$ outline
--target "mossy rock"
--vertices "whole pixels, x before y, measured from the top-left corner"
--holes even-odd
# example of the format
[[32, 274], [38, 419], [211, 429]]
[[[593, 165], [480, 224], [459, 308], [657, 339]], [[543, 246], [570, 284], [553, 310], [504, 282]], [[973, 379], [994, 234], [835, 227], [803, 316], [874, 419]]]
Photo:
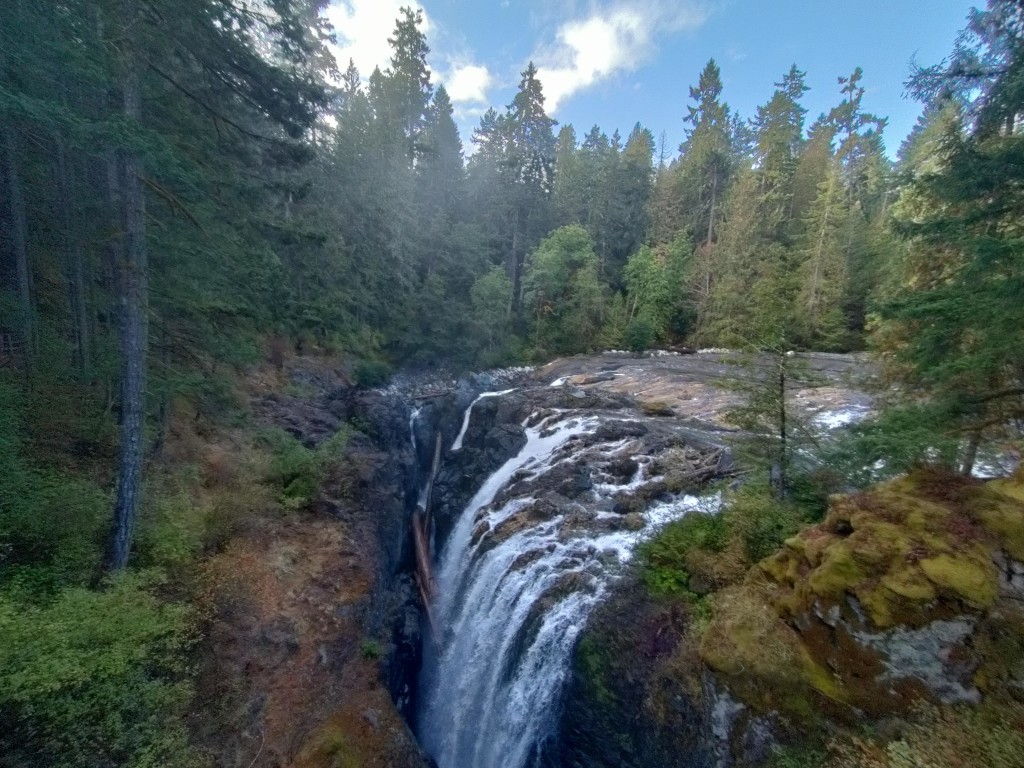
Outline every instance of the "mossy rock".
[[640, 408], [645, 414], [653, 416], [663, 416], [670, 417], [675, 415], [673, 409], [667, 402], [653, 400], [651, 401], [643, 401], [639, 403]]
[[333, 722], [322, 727], [304, 747], [298, 756], [297, 763], [305, 768], [363, 768], [364, 762], [354, 741], [348, 731], [348, 725]]
[[837, 702], [846, 700], [841, 685], [830, 671], [812, 658], [797, 632], [772, 610], [765, 594], [750, 583], [722, 591], [713, 598], [713, 618], [702, 638], [699, 649], [702, 660], [729, 682], [729, 688], [744, 701], [762, 712], [779, 711], [799, 722], [816, 719], [820, 714], [818, 696]]
[[808, 576], [807, 582], [810, 589], [817, 597], [838, 598], [861, 582], [868, 576], [868, 572], [855, 556], [855, 551], [845, 540], [834, 541], [823, 553], [820, 565]]
[[957, 556], [943, 554], [920, 560], [920, 567], [929, 580], [940, 589], [953, 593], [959, 600], [976, 609], [985, 609], [992, 606], [997, 596], [997, 573], [985, 550], [980, 547], [975, 547], [972, 553], [962, 553]]
[[781, 585], [794, 585], [801, 576], [801, 564], [806, 562], [801, 552], [783, 551], [767, 558], [759, 563], [757, 567], [762, 575], [768, 578], [772, 582]]
[[933, 601], [937, 596], [935, 586], [927, 577], [921, 569], [916, 567], [909, 567], [900, 569], [896, 569], [882, 577], [881, 586], [898, 596], [913, 601]]
[[724, 590], [713, 597], [714, 618], [704, 634], [700, 646], [701, 657], [714, 669], [728, 676], [747, 675], [774, 678], [783, 683], [799, 683], [800, 643], [796, 633], [780, 620], [778, 616], [755, 590], [745, 585]]
[[986, 493], [979, 493], [970, 506], [972, 515], [989, 534], [995, 537], [1002, 548], [1014, 559], [1024, 562], [1024, 483], [1016, 477], [993, 481], [989, 485]]
[[847, 596], [856, 596], [876, 630], [900, 625], [919, 626], [939, 616], [951, 616], [963, 610], [982, 611], [993, 605], [997, 595], [997, 573], [991, 562], [991, 549], [1003, 549], [1013, 558], [1024, 560], [1024, 505], [1013, 494], [1024, 496], [1024, 483], [1017, 478], [983, 484], [970, 479], [920, 472], [885, 483], [868, 492], [832, 498], [828, 517], [819, 524], [786, 541], [783, 549], [760, 563], [755, 574], [772, 585], [772, 602], [779, 614], [795, 618], [832, 605], [844, 606]]

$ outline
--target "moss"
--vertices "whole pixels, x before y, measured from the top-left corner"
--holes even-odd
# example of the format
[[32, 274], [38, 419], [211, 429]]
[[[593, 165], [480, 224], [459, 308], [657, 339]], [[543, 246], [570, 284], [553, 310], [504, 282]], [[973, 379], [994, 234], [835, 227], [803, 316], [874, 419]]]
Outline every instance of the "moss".
[[937, 595], [935, 588], [920, 569], [912, 565], [886, 574], [881, 581], [881, 586], [901, 597], [915, 601], [933, 601]]
[[846, 701], [842, 686], [827, 668], [813, 659], [795, 630], [777, 616], [760, 590], [750, 584], [725, 590], [712, 599], [714, 615], [700, 643], [699, 654], [705, 662], [728, 680], [730, 689], [744, 701], [760, 712], [775, 711], [784, 713], [797, 722], [805, 723], [820, 716], [819, 694], [835, 702]]
[[1024, 503], [1024, 469], [1017, 471], [1013, 477], [995, 480], [989, 483], [989, 487], [1004, 495], [1008, 496], [1019, 502]]
[[298, 757], [297, 764], [306, 768], [361, 768], [363, 761], [359, 758], [358, 750], [351, 742], [346, 732], [345, 726], [338, 722], [332, 722], [326, 726], [307, 744]]
[[895, 524], [883, 521], [874, 521], [858, 528], [848, 541], [854, 551], [857, 561], [873, 572], [886, 569], [893, 560], [903, 559], [914, 550], [916, 545], [913, 533]]
[[803, 539], [798, 536], [794, 536], [787, 539], [783, 542], [784, 546], [798, 553], [803, 554], [805, 550], [805, 544]]
[[920, 599], [903, 595], [891, 589], [881, 582], [874, 582], [865, 585], [857, 591], [857, 597], [874, 627], [880, 629], [890, 629], [897, 626], [921, 626], [928, 623], [930, 619], [928, 608], [932, 605], [932, 601], [925, 598]]
[[729, 676], [741, 675], [777, 678], [791, 683], [799, 681], [800, 660], [798, 639], [792, 629], [785, 625], [753, 589], [744, 586], [726, 589], [712, 600], [713, 618], [703, 637], [700, 647], [701, 657], [713, 668]]
[[866, 577], [867, 573], [854, 556], [853, 548], [843, 541], [837, 541], [824, 551], [820, 566], [811, 573], [808, 579], [808, 585], [816, 596], [838, 598]]
[[642, 411], [646, 414], [654, 416], [673, 416], [674, 412], [671, 406], [667, 403], [663, 401], [644, 401], [639, 404]]
[[760, 572], [774, 582], [779, 584], [792, 585], [800, 578], [800, 566], [803, 559], [800, 555], [789, 551], [784, 551], [761, 561], [758, 565]]
[[801, 667], [803, 678], [810, 687], [834, 701], [845, 701], [845, 695], [841, 686], [834, 675], [822, 665], [815, 662], [805, 649], [801, 655]]
[[965, 553], [955, 557], [945, 554], [920, 560], [920, 567], [931, 582], [941, 589], [950, 591], [967, 604], [975, 608], [988, 608], [994, 603], [997, 595], [997, 574], [985, 551], [977, 547], [970, 557]]
[[994, 481], [989, 486], [991, 492], [982, 494], [970, 505], [972, 515], [990, 535], [994, 536], [1002, 548], [1015, 559], [1024, 561], [1024, 485], [1014, 478]]
[[617, 699], [605, 683], [606, 660], [605, 655], [597, 642], [591, 636], [585, 636], [580, 642], [576, 650], [578, 667], [586, 684], [594, 698], [602, 705], [611, 705]]
[[978, 654], [982, 661], [974, 676], [974, 684], [988, 696], [1006, 695], [1017, 696], [1024, 685], [1024, 615], [1018, 612], [1004, 611], [993, 611], [977, 629], [974, 642]]

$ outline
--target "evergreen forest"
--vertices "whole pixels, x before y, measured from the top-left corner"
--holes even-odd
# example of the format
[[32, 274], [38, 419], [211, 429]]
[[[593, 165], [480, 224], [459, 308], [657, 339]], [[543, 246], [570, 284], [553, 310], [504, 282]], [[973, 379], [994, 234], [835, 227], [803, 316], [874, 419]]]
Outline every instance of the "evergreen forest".
[[487, 109], [471, 136], [460, 136], [450, 95], [433, 79], [421, 12], [405, 7], [394, 23], [389, 66], [366, 73], [332, 56], [324, 0], [5, 0], [0, 3], [0, 766], [197, 766], [210, 764], [196, 737], [196, 657], [207, 636], [205, 556], [226, 547], [251, 514], [288, 515], [302, 508], [329, 473], [328, 446], [311, 449], [284, 432], [255, 427], [241, 402], [255, 370], [272, 371], [296, 356], [332, 360], [355, 387], [381, 387], [395, 371], [472, 370], [541, 364], [556, 357], [607, 350], [727, 348], [869, 353], [880, 363], [885, 408], [843, 446], [854, 465], [882, 462], [890, 475], [924, 463], [969, 475], [980, 449], [1009, 444], [1008, 427], [1024, 420], [1024, 2], [993, 0], [974, 12], [947, 59], [900, 74], [923, 114], [897, 152], [887, 152], [886, 117], [867, 111], [868, 78], [860, 69], [835, 73], [832, 109], [816, 116], [805, 109], [806, 76], [797, 63], [777, 76], [754, 114], [740, 115], [725, 101], [722, 69], [714, 58], [678, 93], [679, 131], [659, 137], [643, 126], [562, 126], [548, 115], [537, 67], [526, 66], [511, 104]]

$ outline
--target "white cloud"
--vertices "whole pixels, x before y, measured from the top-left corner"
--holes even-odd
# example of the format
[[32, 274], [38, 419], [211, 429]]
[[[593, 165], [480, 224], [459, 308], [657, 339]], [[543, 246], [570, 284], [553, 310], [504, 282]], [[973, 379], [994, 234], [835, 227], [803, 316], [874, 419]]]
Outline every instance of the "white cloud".
[[452, 65], [448, 74], [443, 80], [445, 87], [453, 103], [486, 103], [488, 99], [487, 92], [494, 82], [494, 78], [486, 66], [475, 64], [462, 63]]
[[658, 37], [678, 31], [696, 29], [704, 23], [710, 12], [710, 0], [620, 0], [583, 18], [571, 20], [561, 25], [556, 32], [557, 43], [536, 50], [533, 57], [537, 63], [549, 113], [554, 112], [563, 100], [617, 73], [635, 71], [654, 54]]
[[[389, 65], [391, 52], [387, 39], [392, 35], [402, 6], [409, 5], [416, 6], [407, 0], [335, 0], [323, 13], [337, 33], [338, 44], [334, 52], [340, 69], [344, 71], [350, 59], [354, 61], [364, 80], [379, 66], [383, 71]], [[430, 19], [424, 10], [424, 20], [420, 30], [429, 34], [431, 27]]]

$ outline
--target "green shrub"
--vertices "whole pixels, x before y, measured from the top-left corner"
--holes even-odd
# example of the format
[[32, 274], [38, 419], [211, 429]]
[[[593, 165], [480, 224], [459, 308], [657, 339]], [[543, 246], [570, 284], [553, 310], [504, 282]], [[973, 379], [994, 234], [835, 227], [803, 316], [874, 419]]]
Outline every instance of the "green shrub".
[[24, 402], [19, 389], [0, 380], [0, 584], [18, 584], [21, 591], [49, 593], [65, 584], [85, 581], [97, 573], [102, 549], [102, 540], [108, 528], [111, 503], [109, 495], [91, 480], [78, 477], [60, 469], [41, 466], [29, 460], [23, 437]]
[[382, 654], [382, 649], [379, 642], [373, 639], [364, 639], [360, 645], [360, 651], [363, 658], [370, 660], [376, 660], [381, 658]]
[[24, 605], [0, 593], [0, 752], [15, 765], [45, 765], [54, 768], [93, 768], [97, 766], [125, 766], [133, 768], [184, 767], [201, 764], [189, 746], [182, 720], [191, 695], [184, 658], [194, 638], [185, 607], [163, 602], [154, 593], [160, 578], [152, 572], [123, 575], [99, 592], [76, 587], [63, 590], [44, 606]]
[[271, 457], [267, 480], [279, 489], [279, 500], [288, 509], [298, 509], [308, 504], [324, 482], [328, 468], [340, 455], [349, 437], [349, 431], [344, 428], [315, 449], [308, 448], [290, 434], [280, 429], [266, 429], [261, 434], [261, 440], [270, 447]]
[[640, 546], [640, 560], [644, 582], [651, 591], [657, 594], [684, 595], [688, 592], [690, 575], [686, 562], [688, 554], [696, 549], [722, 553], [728, 540], [728, 526], [723, 515], [712, 513], [692, 512], [683, 518], [667, 525], [656, 537]]
[[355, 382], [358, 386], [370, 388], [381, 386], [387, 382], [391, 374], [391, 368], [387, 363], [375, 360], [362, 360], [355, 364], [352, 374]]
[[781, 547], [784, 541], [795, 534], [805, 522], [805, 515], [796, 505], [776, 499], [768, 487], [748, 485], [742, 487], [730, 497], [725, 515], [731, 535], [741, 538], [746, 559], [753, 564], [772, 554]]
[[650, 349], [654, 346], [657, 335], [657, 330], [649, 318], [642, 314], [630, 320], [626, 328], [624, 336], [624, 343], [630, 350], [639, 351]]
[[179, 489], [165, 489], [154, 477], [147, 488], [146, 500], [140, 513], [136, 539], [138, 561], [147, 564], [168, 567], [188, 565], [202, 552], [207, 543], [212, 510], [209, 505], [196, 502], [186, 491]]
[[[685, 596], [691, 598], [741, 580], [750, 566], [773, 553], [808, 521], [809, 512], [798, 504], [778, 501], [766, 485], [747, 484], [725, 496], [721, 513], [694, 512], [667, 526], [654, 538], [640, 546], [640, 562], [645, 585], [656, 594]], [[699, 586], [691, 582], [696, 575], [700, 577]]]

